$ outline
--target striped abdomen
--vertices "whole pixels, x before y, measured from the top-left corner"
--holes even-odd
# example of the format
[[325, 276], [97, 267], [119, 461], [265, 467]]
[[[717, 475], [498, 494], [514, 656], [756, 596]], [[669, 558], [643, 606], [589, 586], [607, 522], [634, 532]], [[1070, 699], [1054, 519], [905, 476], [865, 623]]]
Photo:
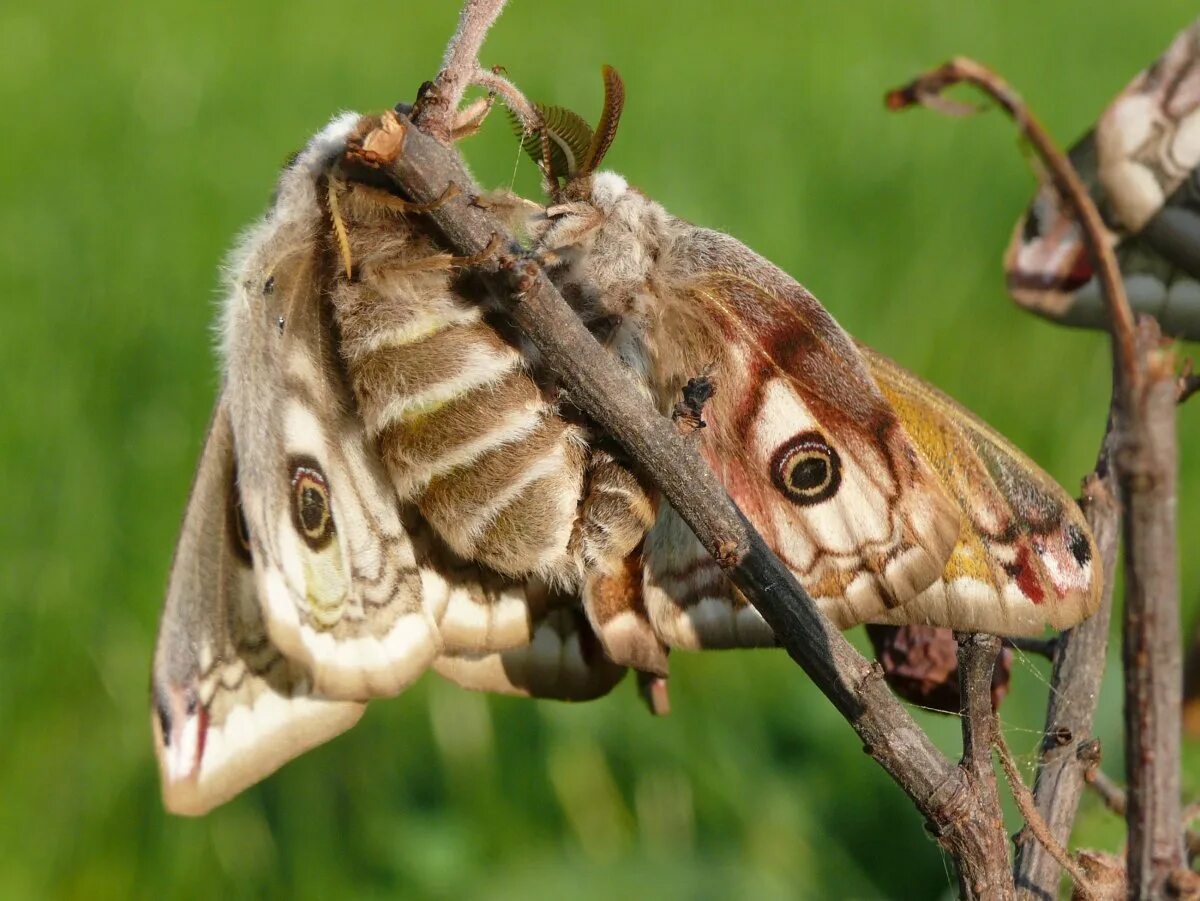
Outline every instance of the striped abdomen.
[[399, 215], [354, 188], [341, 195], [355, 277], [336, 279], [332, 296], [341, 332], [341, 347], [362, 417], [377, 446], [401, 500], [415, 502], [424, 517], [455, 552], [511, 576], [538, 574], [574, 582], [577, 574], [569, 549], [581, 493], [586, 446], [582, 429], [561, 419], [527, 372], [521, 354], [484, 321], [480, 308], [452, 292], [446, 264], [437, 265], [438, 249]]

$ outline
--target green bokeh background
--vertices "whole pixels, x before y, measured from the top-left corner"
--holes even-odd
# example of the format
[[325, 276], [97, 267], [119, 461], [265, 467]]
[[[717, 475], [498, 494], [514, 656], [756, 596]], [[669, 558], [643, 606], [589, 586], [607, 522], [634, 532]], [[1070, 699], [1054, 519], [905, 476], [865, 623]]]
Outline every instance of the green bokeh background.
[[[360, 725], [201, 821], [163, 815], [149, 733], [148, 668], [166, 570], [216, 383], [210, 339], [219, 261], [239, 229], [264, 208], [279, 164], [337, 110], [386, 108], [433, 75], [458, 9], [454, 2], [61, 3], [0, 6], [0, 250], [3, 498], [0, 533], [0, 898], [312, 897], [515, 898], [939, 897], [950, 889], [948, 866], [918, 817], [808, 680], [779, 653], [676, 655], [671, 717], [651, 720], [627, 683], [595, 704], [570, 706], [473, 695], [428, 678], [397, 700], [374, 704]], [[619, 67], [630, 92], [622, 130], [608, 162], [679, 215], [731, 232], [808, 284], [849, 330], [963, 400], [1073, 489], [1092, 461], [1105, 416], [1109, 359], [1102, 335], [1059, 330], [1018, 311], [1003, 295], [999, 255], [1034, 184], [1008, 122], [996, 113], [956, 122], [925, 112], [885, 114], [881, 92], [955, 52], [977, 56], [1004, 71], [1061, 139], [1073, 139], [1195, 12], [1184, 3], [1002, 2], [599, 2], [514, 0], [485, 51], [533, 96], [596, 114], [602, 62]], [[1200, 409], [1181, 416], [1184, 619], [1190, 625], [1200, 592], [1194, 537], [1200, 534]], [[536, 183], [500, 116], [464, 148], [482, 182], [533, 192]], [[1019, 659], [1004, 716], [1014, 750], [1030, 763], [1044, 706], [1046, 666]], [[1120, 682], [1110, 665], [1097, 727], [1119, 775]], [[1075, 841], [1116, 850], [1122, 827], [1087, 798]], [[917, 713], [949, 753], [958, 751], [956, 721]], [[1185, 783], [1197, 787], [1200, 756], [1189, 747]]]

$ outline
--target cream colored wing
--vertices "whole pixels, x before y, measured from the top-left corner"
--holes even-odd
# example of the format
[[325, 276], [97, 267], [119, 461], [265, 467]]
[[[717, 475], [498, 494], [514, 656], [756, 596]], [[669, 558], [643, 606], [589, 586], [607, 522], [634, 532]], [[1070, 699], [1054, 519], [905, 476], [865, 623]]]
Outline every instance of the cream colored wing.
[[[958, 536], [960, 512], [928, 464], [916, 451], [895, 411], [879, 391], [852, 341], [812, 296], [783, 272], [726, 235], [693, 228], [661, 258], [665, 282], [647, 339], [660, 406], [669, 410], [690, 378], [708, 371], [717, 390], [703, 412], [708, 426], [695, 434], [696, 445], [734, 500], [828, 616], [842, 628], [870, 620], [905, 604], [938, 578]], [[680, 648], [768, 643], [770, 632], [754, 610], [744, 605], [703, 549], [667, 508], [645, 541], [645, 601], [664, 643]]]
[[1036, 464], [969, 411], [886, 358], [863, 347], [874, 378], [899, 415], [919, 451], [963, 511], [963, 530], [939, 580], [913, 600], [873, 621], [897, 624], [918, 623], [1013, 636], [1041, 634], [1047, 626], [1065, 630], [1092, 614], [1100, 602], [1102, 574], [1093, 538], [1077, 503]]
[[314, 692], [311, 676], [301, 665], [284, 657], [267, 637], [256, 592], [249, 545], [238, 501], [231, 429], [225, 405], [219, 401], [199, 465], [172, 568], [153, 666], [153, 725], [165, 806], [173, 813], [197, 815], [219, 805], [296, 756], [351, 727], [362, 713], [362, 704], [324, 699]]
[[[1178, 34], [1164, 55], [1132, 80], [1103, 113], [1096, 126], [1071, 149], [1070, 157], [1100, 211], [1124, 277], [1127, 295], [1135, 312], [1153, 315], [1169, 335], [1197, 339], [1200, 333], [1200, 21]], [[1107, 321], [1106, 306], [1075, 216], [1051, 184], [1044, 184], [1017, 225], [1004, 259], [1009, 292], [1022, 305], [1067, 324], [1104, 329]]]
[[240, 489], [250, 536], [259, 593], [272, 642], [311, 671], [318, 688], [328, 696], [360, 700], [399, 692], [421, 674], [442, 648], [435, 619], [423, 602], [422, 580], [396, 495], [353, 404], [335, 342], [332, 309], [325, 292], [337, 259], [323, 237], [331, 233], [322, 185], [358, 118], [346, 115], [319, 134], [282, 175], [273, 209], [248, 236], [233, 261], [224, 327], [229, 413], [235, 441]]

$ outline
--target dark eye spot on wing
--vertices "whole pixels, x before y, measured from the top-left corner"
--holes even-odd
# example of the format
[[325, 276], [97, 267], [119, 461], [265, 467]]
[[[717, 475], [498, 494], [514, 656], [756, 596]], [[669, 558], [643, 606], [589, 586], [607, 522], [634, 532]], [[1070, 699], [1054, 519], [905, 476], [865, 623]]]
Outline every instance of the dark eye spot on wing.
[[318, 551], [327, 546], [335, 532], [328, 483], [320, 466], [312, 457], [298, 456], [289, 460], [291, 492], [291, 509], [293, 524], [297, 531], [312, 550]]
[[1065, 530], [1068, 548], [1080, 566], [1088, 565], [1092, 558], [1091, 547], [1087, 537], [1078, 526], [1071, 524]]
[[795, 436], [776, 450], [770, 465], [772, 482], [783, 495], [798, 505], [807, 506], [819, 503], [832, 497], [837, 493], [841, 479], [841, 466], [839, 456], [818, 431], [807, 431]]

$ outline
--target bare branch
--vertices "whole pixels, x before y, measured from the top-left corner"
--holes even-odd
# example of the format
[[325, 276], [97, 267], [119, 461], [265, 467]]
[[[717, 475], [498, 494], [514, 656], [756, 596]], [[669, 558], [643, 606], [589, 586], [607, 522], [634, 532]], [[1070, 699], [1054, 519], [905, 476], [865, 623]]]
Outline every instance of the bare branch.
[[[509, 256], [479, 268], [478, 277], [505, 293], [512, 318], [533, 342], [572, 397], [572, 401], [608, 431], [653, 479], [667, 499], [772, 627], [778, 639], [855, 729], [866, 749], [911, 798], [958, 865], [964, 897], [1011, 897], [1011, 886], [991, 883], [996, 834], [1003, 846], [1003, 823], [984, 816], [974, 784], [934, 746], [883, 682], [879, 668], [866, 661], [821, 614], [793, 577], [752, 529], [684, 437], [642, 397], [628, 374], [610, 359], [535, 262]], [[479, 254], [495, 234], [511, 241], [503, 225], [489, 213], [463, 199], [479, 193], [454, 150], [411, 127], [402, 150], [382, 171], [408, 199], [425, 203], [441, 195], [449, 182], [459, 184], [463, 193], [429, 214], [453, 250], [462, 255]], [[349, 158], [348, 167], [363, 162]]]
[[1106, 808], [1119, 816], [1124, 817], [1127, 811], [1127, 799], [1125, 790], [1115, 783], [1099, 767], [1088, 769], [1085, 779], [1087, 784], [1105, 804]]
[[1059, 636], [1048, 638], [1011, 637], [1003, 639], [1004, 645], [1027, 654], [1032, 654], [1041, 656], [1050, 661], [1054, 661], [1060, 645]]
[[1014, 799], [1026, 823], [1029, 830], [1046, 851], [1069, 874], [1075, 885], [1076, 896], [1085, 899], [1093, 899], [1097, 895], [1088, 876], [1054, 835], [1050, 827], [1042, 817], [1031, 792], [1025, 784], [997, 723], [994, 733], [994, 747], [1012, 791]]
[[1110, 326], [1114, 342], [1114, 364], [1121, 377], [1132, 386], [1138, 377], [1134, 353], [1134, 323], [1118, 265], [1111, 249], [1102, 238], [1105, 232], [1102, 220], [1083, 183], [1065, 155], [1029, 110], [1022, 99], [1002, 78], [974, 60], [959, 57], [899, 88], [888, 93], [886, 103], [890, 109], [899, 110], [918, 104], [924, 105], [950, 87], [963, 82], [975, 85], [995, 100], [1009, 113], [1046, 167], [1054, 183], [1072, 208], [1082, 226], [1085, 242], [1108, 306]]
[[[1112, 435], [1106, 435], [1096, 471], [1109, 473], [1106, 479], [1094, 474], [1085, 481], [1083, 507], [1097, 544], [1104, 582], [1102, 604], [1092, 618], [1059, 636], [1059, 645], [1052, 673], [1044, 731], [1046, 737], [1040, 749], [1034, 793], [1039, 814], [1047, 823], [1056, 842], [1065, 845], [1069, 840], [1084, 783], [1085, 765], [1078, 757], [1079, 746], [1090, 738], [1106, 660], [1119, 534], [1119, 512], [1107, 457]], [[1015, 869], [1018, 896], [1046, 900], [1056, 898], [1060, 867], [1043, 843], [1023, 841], [1018, 846]]]
[[1134, 397], [1118, 439], [1117, 472], [1125, 505], [1125, 629], [1124, 633], [1126, 778], [1129, 796], [1127, 819], [1129, 825], [1128, 872], [1131, 888], [1145, 898], [1159, 893], [1172, 873], [1185, 867], [1180, 804], [1182, 653], [1180, 645], [1179, 582], [1176, 537], [1176, 410], [1178, 393], [1173, 352], [1162, 347], [1158, 322], [1146, 317], [1139, 322], [1138, 345], [1144, 360], [1142, 390]]
[[[958, 675], [960, 688], [963, 753], [960, 765], [975, 786], [981, 816], [995, 823], [1004, 823], [991, 756], [991, 748], [995, 739], [998, 722], [993, 707], [993, 672], [1001, 647], [1001, 639], [992, 635], [974, 633], [956, 635], [958, 643]], [[1006, 837], [1002, 829], [995, 829], [988, 834], [991, 844], [985, 859], [987, 869], [977, 876], [996, 894], [1011, 897], [1012, 881]]]
[[[1127, 512], [1124, 533], [1127, 554], [1125, 640], [1127, 770], [1130, 782], [1128, 868], [1131, 889], [1138, 898], [1156, 895], [1183, 867], [1179, 804], [1180, 670], [1177, 554], [1174, 534], [1176, 453], [1174, 407], [1180, 392], [1173, 373], [1173, 356], [1161, 347], [1157, 323], [1145, 319], [1136, 330], [1118, 267], [1098, 213], [1077, 173], [1018, 95], [999, 76], [973, 60], [958, 58], [887, 95], [888, 106], [894, 110], [925, 102], [956, 83], [967, 82], [980, 88], [1009, 112], [1046, 167], [1053, 182], [1079, 222], [1108, 307], [1113, 350], [1112, 458], [1120, 497]], [[1053, 896], [1053, 882], [1042, 880], [1027, 887], [1044, 896]], [[1076, 797], [1064, 825], [1069, 829]]]
[[457, 29], [448, 44], [439, 73], [422, 99], [418, 120], [424, 129], [443, 143], [449, 142], [456, 113], [468, 87], [475, 83], [481, 68], [478, 62], [480, 50], [489, 31], [505, 7], [507, 0], [468, 0], [463, 7]]

